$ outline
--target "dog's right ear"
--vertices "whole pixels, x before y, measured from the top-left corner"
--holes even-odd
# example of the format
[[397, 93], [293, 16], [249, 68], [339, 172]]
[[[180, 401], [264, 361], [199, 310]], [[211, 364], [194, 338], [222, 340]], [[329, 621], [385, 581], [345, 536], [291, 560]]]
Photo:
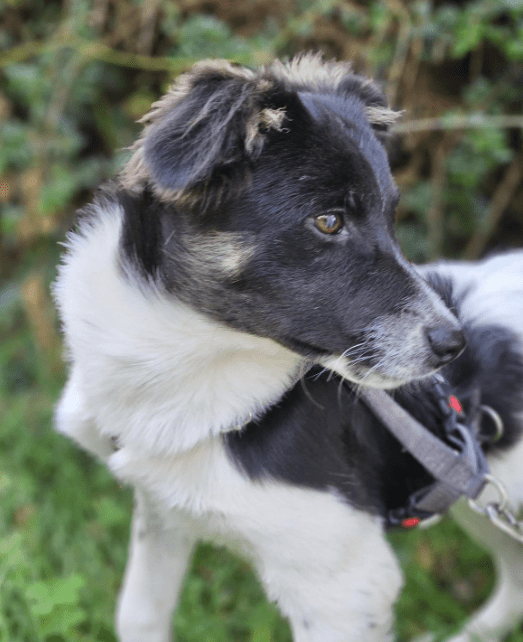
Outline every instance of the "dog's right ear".
[[280, 107], [268, 103], [268, 92], [274, 93], [271, 81], [256, 75], [248, 69], [234, 66], [225, 61], [208, 61], [197, 65], [188, 73], [181, 77], [168, 94], [155, 105], [143, 121], [149, 121], [142, 140], [143, 148], [143, 161], [153, 182], [163, 188], [178, 190], [188, 188], [211, 177], [218, 171], [242, 163], [259, 155], [263, 146], [266, 132], [271, 129], [281, 129], [285, 114], [282, 102]]

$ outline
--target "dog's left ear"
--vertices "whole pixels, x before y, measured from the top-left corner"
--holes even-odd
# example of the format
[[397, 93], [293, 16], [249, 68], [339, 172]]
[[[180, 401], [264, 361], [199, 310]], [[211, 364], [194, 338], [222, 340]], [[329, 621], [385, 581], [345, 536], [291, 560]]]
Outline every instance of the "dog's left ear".
[[402, 116], [403, 112], [394, 110], [389, 107], [386, 96], [376, 83], [370, 79], [356, 74], [352, 74], [347, 76], [338, 84], [338, 92], [357, 96], [365, 106], [365, 114], [377, 137], [382, 143], [386, 142], [389, 136], [392, 125]]
[[153, 181], [161, 187], [176, 190], [188, 188], [213, 176], [215, 172], [255, 158], [260, 154], [267, 130], [281, 128], [285, 115], [283, 108], [270, 103], [267, 93], [275, 94], [270, 81], [244, 68], [235, 66], [225, 61], [208, 61], [197, 65], [180, 79], [163, 99], [154, 105], [150, 113], [143, 119], [150, 122], [144, 133], [143, 144], [143, 159]]

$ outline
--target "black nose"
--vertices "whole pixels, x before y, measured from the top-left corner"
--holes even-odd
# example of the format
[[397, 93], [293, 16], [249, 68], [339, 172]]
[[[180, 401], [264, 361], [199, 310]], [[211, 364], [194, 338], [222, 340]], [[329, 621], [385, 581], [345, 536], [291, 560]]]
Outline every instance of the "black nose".
[[448, 363], [458, 356], [464, 348], [466, 344], [465, 338], [462, 331], [458, 329], [450, 329], [443, 327], [438, 327], [427, 331], [426, 335], [433, 352], [438, 358], [438, 365], [442, 366]]

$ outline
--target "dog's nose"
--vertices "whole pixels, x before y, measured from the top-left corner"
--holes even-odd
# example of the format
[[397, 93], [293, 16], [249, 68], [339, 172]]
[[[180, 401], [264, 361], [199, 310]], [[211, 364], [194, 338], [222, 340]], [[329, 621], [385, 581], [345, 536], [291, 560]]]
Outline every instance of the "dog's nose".
[[427, 331], [426, 335], [433, 352], [438, 358], [440, 366], [447, 364], [459, 355], [466, 345], [466, 341], [462, 331], [454, 328], [450, 329], [445, 327], [438, 327]]

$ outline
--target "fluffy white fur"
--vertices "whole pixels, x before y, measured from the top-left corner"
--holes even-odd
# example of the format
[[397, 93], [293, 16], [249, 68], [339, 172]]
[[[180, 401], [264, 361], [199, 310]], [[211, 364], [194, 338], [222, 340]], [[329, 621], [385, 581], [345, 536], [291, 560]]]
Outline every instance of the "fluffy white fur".
[[89, 420], [79, 408], [90, 408], [90, 419], [105, 438], [117, 437], [121, 445], [132, 444], [152, 453], [173, 455], [190, 448], [202, 440], [244, 423], [275, 402], [302, 374], [304, 359], [273, 341], [238, 332], [219, 325], [151, 287], [140, 289], [139, 280], [125, 273], [118, 263], [118, 246], [122, 219], [119, 211], [104, 211], [104, 216], [84, 223], [83, 234], [70, 237], [70, 250], [61, 268], [55, 291], [73, 364], [72, 375], [57, 413], [58, 427], [66, 431], [82, 412], [82, 422]]

